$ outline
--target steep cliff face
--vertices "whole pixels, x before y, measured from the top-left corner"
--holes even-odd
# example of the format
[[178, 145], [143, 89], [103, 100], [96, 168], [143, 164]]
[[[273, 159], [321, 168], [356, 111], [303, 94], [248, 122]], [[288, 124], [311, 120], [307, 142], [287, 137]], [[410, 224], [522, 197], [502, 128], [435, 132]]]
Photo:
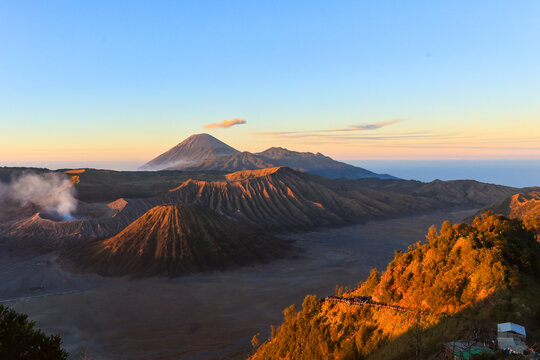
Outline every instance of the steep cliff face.
[[165, 273], [171, 276], [216, 269], [221, 269], [254, 261], [267, 260], [283, 254], [287, 246], [282, 240], [259, 234], [205, 207], [194, 205], [187, 206], [176, 204], [155, 206], [118, 234], [106, 240], [89, 243], [73, 251], [76, 266], [106, 275], [152, 275]]

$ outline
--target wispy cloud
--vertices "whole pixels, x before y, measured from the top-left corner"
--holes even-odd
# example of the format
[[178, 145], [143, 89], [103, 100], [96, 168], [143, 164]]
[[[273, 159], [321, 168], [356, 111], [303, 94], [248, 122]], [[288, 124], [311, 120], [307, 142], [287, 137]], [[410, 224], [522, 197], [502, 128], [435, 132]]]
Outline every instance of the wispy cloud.
[[391, 126], [406, 120], [398, 119], [386, 121], [367, 123], [338, 128], [295, 130], [297, 131], [280, 131], [258, 132], [253, 134], [270, 137], [286, 144], [301, 144], [306, 147], [314, 146], [316, 150], [323, 145], [331, 149], [335, 146], [343, 151], [363, 151], [363, 154], [370, 154], [375, 157], [384, 156], [399, 157], [403, 154], [415, 154], [420, 157], [441, 156], [448, 156], [455, 157], [476, 155], [480, 158], [497, 153], [502, 156], [521, 153], [530, 158], [540, 152], [540, 138], [531, 132], [530, 136], [502, 136], [496, 133], [490, 132], [455, 131], [456, 129], [447, 128], [446, 131], [432, 129], [421, 127], [411, 127]]
[[269, 135], [281, 137], [295, 137], [293, 138], [305, 137], [320, 136], [326, 133], [352, 132], [357, 131], [364, 131], [380, 129], [380, 128], [391, 125], [396, 124], [402, 121], [401, 119], [395, 119], [393, 120], [356, 125], [351, 125], [345, 128], [324, 129], [312, 130], [294, 131], [272, 132], [260, 132], [257, 134], [264, 135]]
[[368, 124], [358, 125], [353, 125], [346, 129], [342, 129], [342, 131], [352, 131], [373, 130], [398, 123], [403, 120], [399, 119], [398, 119], [386, 121], [381, 122], [377, 122]]
[[211, 123], [204, 126], [205, 129], [226, 128], [229, 128], [233, 126], [247, 123], [248, 122], [244, 119], [239, 118], [235, 118], [232, 120], [223, 120], [222, 122], [218, 123]]
[[309, 134], [303, 133], [280, 135], [274, 134], [273, 136], [283, 139], [287, 139], [308, 144], [319, 144], [323, 143], [328, 144], [344, 144], [346, 143], [355, 144], [359, 142], [367, 143], [371, 143], [375, 142], [380, 143], [397, 142], [422, 142], [435, 140], [440, 142], [441, 140], [452, 141], [464, 138], [461, 135], [456, 133], [449, 133], [437, 134], [429, 132], [421, 132], [419, 133], [382, 134], [368, 134], [364, 135], [347, 133], [311, 133]]
[[405, 121], [402, 119], [394, 119], [392, 120], [353, 125], [342, 128], [320, 129], [293, 131], [257, 132], [258, 135], [270, 136], [284, 140], [299, 142], [306, 144], [362, 144], [377, 143], [379, 147], [385, 144], [391, 144], [402, 143], [400, 144], [424, 143], [432, 141], [454, 141], [464, 140], [463, 134], [454, 132], [437, 133], [427, 130], [402, 132], [404, 131], [392, 132], [385, 131], [381, 132], [376, 130], [390, 126]]

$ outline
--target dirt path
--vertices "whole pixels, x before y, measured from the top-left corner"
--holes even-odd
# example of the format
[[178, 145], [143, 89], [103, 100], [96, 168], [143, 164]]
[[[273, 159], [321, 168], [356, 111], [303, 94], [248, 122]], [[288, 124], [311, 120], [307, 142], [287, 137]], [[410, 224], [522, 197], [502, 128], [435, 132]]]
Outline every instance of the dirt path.
[[65, 291], [49, 293], [39, 294], [41, 295], [26, 296], [10, 299], [0, 300], [0, 304], [4, 303], [6, 304], [10, 303], [23, 302], [27, 302], [33, 299], [44, 298], [44, 297], [53, 296], [65, 295], [72, 294], [78, 292], [77, 290], [71, 290], [69, 291]]

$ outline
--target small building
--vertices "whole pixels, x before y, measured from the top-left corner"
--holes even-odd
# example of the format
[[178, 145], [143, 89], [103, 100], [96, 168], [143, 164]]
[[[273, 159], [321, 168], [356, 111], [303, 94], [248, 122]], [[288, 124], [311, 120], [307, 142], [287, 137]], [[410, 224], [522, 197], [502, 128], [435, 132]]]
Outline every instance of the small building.
[[497, 345], [500, 350], [506, 351], [512, 353], [523, 354], [528, 348], [525, 343], [526, 337], [526, 332], [524, 327], [520, 325], [509, 322], [504, 323], [497, 324]]
[[488, 346], [478, 342], [460, 340], [451, 342], [445, 344], [445, 354], [448, 359], [459, 360], [467, 360], [471, 359], [474, 355], [483, 354], [495, 354]]

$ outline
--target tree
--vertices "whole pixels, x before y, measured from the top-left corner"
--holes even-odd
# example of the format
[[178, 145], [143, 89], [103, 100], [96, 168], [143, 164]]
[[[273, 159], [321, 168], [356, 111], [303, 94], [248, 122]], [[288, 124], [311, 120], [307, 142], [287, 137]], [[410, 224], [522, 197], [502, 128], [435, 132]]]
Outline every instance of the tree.
[[260, 346], [261, 345], [260, 338], [260, 333], [258, 333], [254, 335], [251, 341], [252, 349], [253, 347], [253, 354], [255, 354], [257, 350]]
[[67, 352], [61, 348], [61, 339], [59, 335], [45, 335], [40, 329], [34, 329], [35, 323], [28, 320], [28, 315], [18, 313], [14, 310], [0, 304], [0, 359], [7, 360], [66, 360], [68, 356]]

